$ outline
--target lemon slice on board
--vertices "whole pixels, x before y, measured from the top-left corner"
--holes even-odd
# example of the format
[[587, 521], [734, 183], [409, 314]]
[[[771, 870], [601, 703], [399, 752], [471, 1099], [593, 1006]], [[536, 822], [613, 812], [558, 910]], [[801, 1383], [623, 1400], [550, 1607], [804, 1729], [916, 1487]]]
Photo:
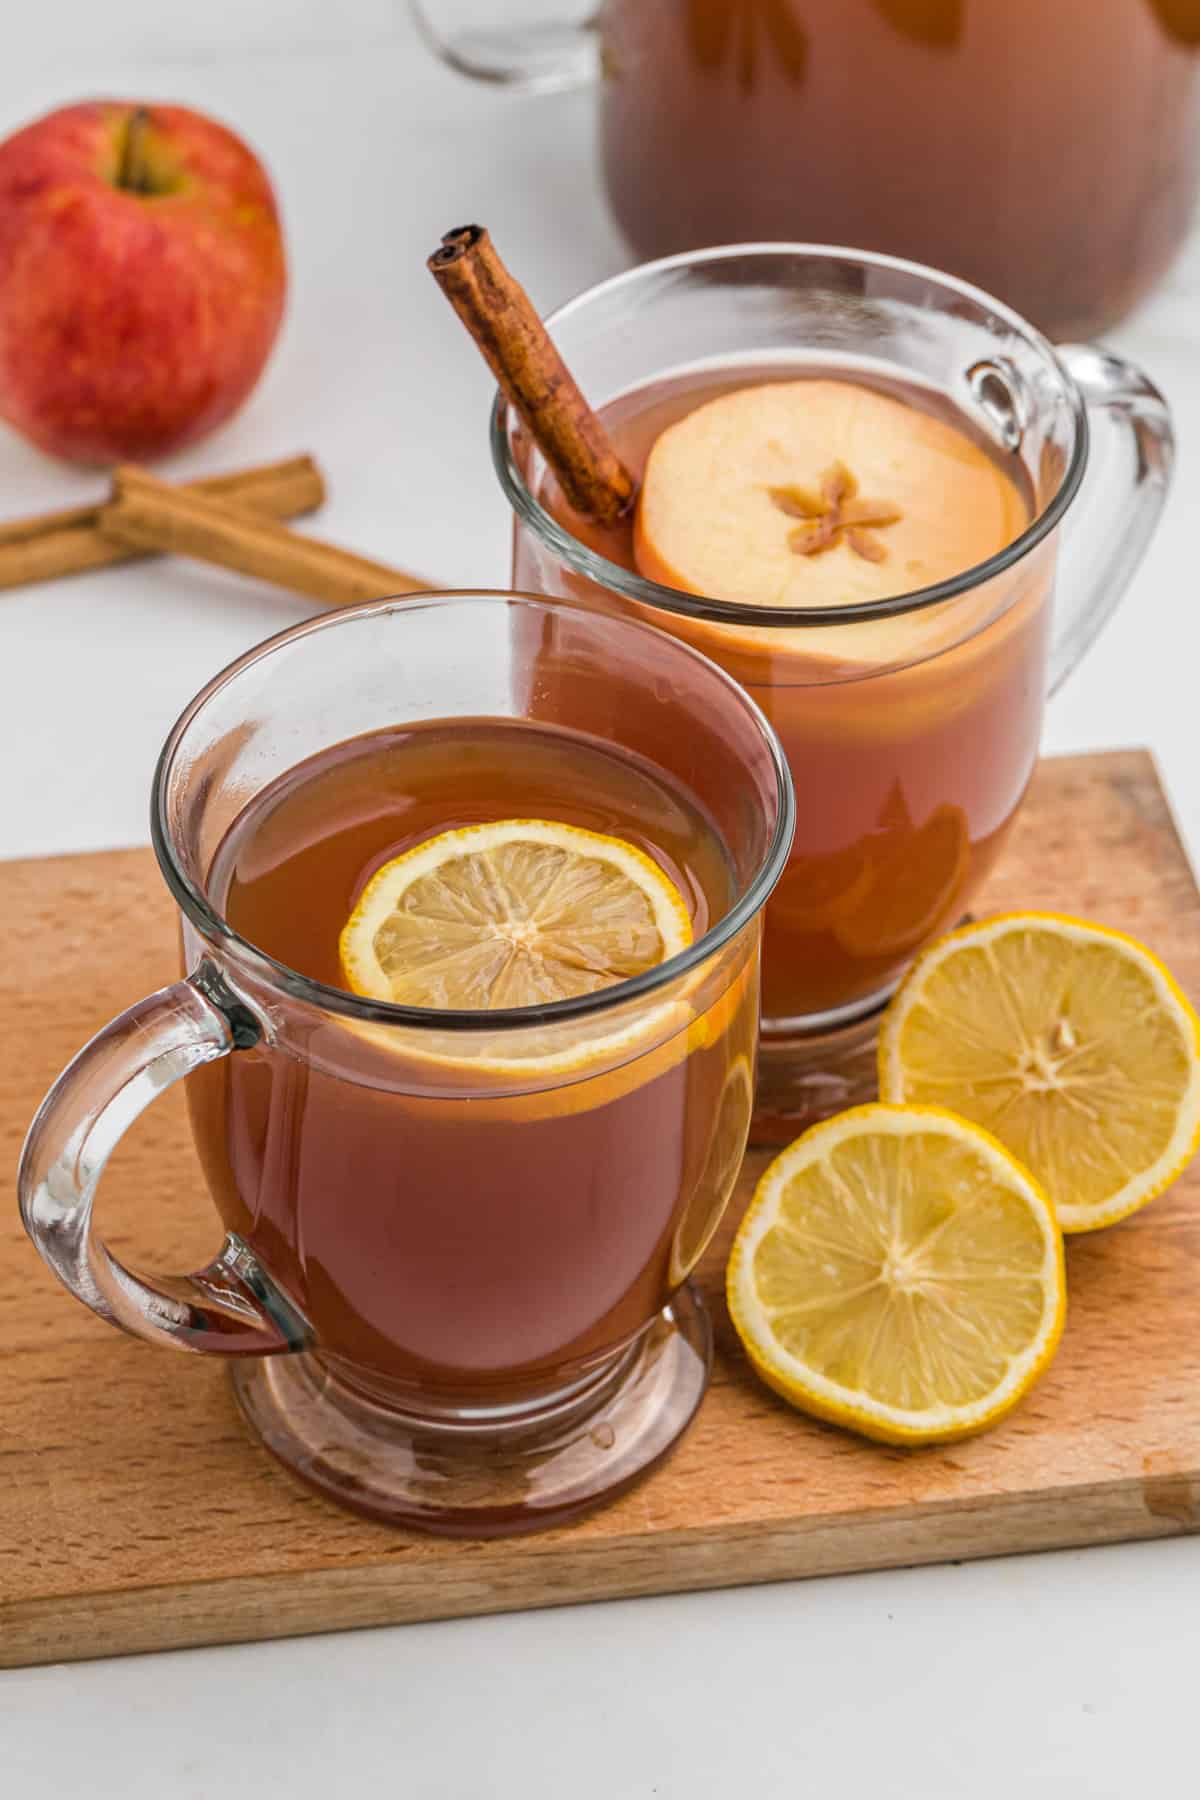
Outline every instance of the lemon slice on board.
[[1064, 1323], [1066, 1299], [1061, 1237], [1049, 1201], [1032, 1176], [990, 1135], [936, 1107], [858, 1107], [813, 1127], [773, 1161], [762, 1177], [735, 1241], [727, 1272], [727, 1297], [733, 1323], [758, 1376], [797, 1408], [885, 1442], [917, 1445], [976, 1433], [1006, 1414], [1032, 1386], [1053, 1356]]
[[340, 937], [341, 967], [351, 991], [369, 998], [422, 1008], [480, 1010], [537, 1006], [592, 993], [650, 969], [689, 946], [693, 936], [685, 899], [651, 857], [623, 840], [548, 820], [507, 820], [455, 829], [425, 841], [385, 864], [369, 881]]
[[1154, 1199], [1180, 1173], [1200, 1143], [1200, 1020], [1163, 964], [1146, 948], [1118, 931], [1053, 914], [1021, 912], [964, 927], [928, 949], [910, 972], [885, 1016], [879, 1046], [880, 1091], [884, 1100], [929, 1102], [944, 1106], [990, 1130], [1027, 1166], [1051, 1195], [1062, 1230], [1080, 1232], [1112, 1224]]
[[740, 1172], [753, 1110], [754, 1087], [749, 1058], [741, 1054], [729, 1067], [722, 1089], [705, 1163], [694, 1193], [675, 1231], [671, 1249], [669, 1279], [673, 1285], [683, 1281], [698, 1264], [721, 1221]]

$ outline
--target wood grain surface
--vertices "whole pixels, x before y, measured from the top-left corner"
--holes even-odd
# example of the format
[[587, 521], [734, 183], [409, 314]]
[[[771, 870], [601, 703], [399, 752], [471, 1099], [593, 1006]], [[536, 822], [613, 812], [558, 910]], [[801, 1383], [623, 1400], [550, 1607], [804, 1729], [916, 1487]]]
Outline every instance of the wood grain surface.
[[[719, 1345], [713, 1384], [697, 1422], [666, 1465], [611, 1508], [546, 1535], [496, 1542], [443, 1541], [399, 1532], [349, 1515], [295, 1483], [246, 1433], [216, 1362], [155, 1350], [104, 1325], [62, 1291], [25, 1240], [11, 1199], [0, 1224], [0, 1667], [203, 1644], [1180, 1533], [1200, 1525], [1200, 1165], [1148, 1210], [1109, 1232], [1068, 1242], [1070, 1319], [1058, 1360], [1027, 1402], [992, 1434], [949, 1448], [904, 1453], [873, 1446], [794, 1414], [753, 1380], [735, 1344], [720, 1297], [722, 1265], [738, 1203], [701, 1271]], [[117, 1010], [175, 975], [175, 921], [149, 852], [140, 850], [0, 865], [6, 953], [0, 978], [0, 1153], [11, 1172], [36, 1101], [74, 1050]], [[1163, 954], [1193, 998], [1200, 994], [1200, 902], [1149, 756], [1128, 752], [1050, 761], [1041, 766], [1003, 864], [977, 911], [1032, 905], [1070, 911], [1132, 930]], [[213, 1253], [220, 1236], [191, 1149], [180, 1093], [152, 1107], [115, 1156], [99, 1202], [103, 1228], [119, 1255], [158, 1268], [196, 1267]], [[742, 1179], [747, 1187], [766, 1159], [754, 1155]]]

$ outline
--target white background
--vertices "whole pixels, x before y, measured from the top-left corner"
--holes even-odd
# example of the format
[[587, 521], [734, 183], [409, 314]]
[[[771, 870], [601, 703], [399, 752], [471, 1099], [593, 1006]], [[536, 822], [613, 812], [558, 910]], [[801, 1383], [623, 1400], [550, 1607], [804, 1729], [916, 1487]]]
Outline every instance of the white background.
[[[0, 1792], [18, 1798], [337, 1796], [368, 1789], [435, 1797], [838, 1795], [1120, 1800], [1165, 1786], [1193, 1793], [1200, 1548], [1186, 1541], [30, 1671], [0, 1674]], [[312, 449], [332, 482], [321, 533], [445, 584], [505, 585], [509, 534], [484, 442], [490, 383], [424, 270], [424, 257], [448, 225], [483, 218], [543, 309], [622, 265], [626, 255], [604, 211], [591, 158], [591, 106], [587, 94], [524, 100], [469, 86], [437, 68], [414, 40], [398, 0], [212, 0], [187, 8], [167, 0], [6, 0], [0, 56], [0, 136], [49, 106], [88, 95], [183, 100], [221, 115], [252, 141], [275, 174], [289, 233], [294, 287], [288, 323], [266, 378], [242, 417], [172, 472], [229, 467]], [[222, 663], [306, 610], [292, 599], [198, 567], [160, 565], [0, 595], [0, 856], [143, 843], [153, 756], [181, 704]], [[1053, 751], [1142, 743], [1154, 748], [1191, 847], [1200, 846], [1200, 773], [1195, 754], [1200, 436], [1200, 236], [1163, 290], [1112, 342], [1141, 361], [1174, 402], [1181, 442], [1177, 484], [1164, 526], [1121, 614], [1050, 711], [1045, 746]], [[0, 517], [66, 504], [97, 490], [0, 431]]]

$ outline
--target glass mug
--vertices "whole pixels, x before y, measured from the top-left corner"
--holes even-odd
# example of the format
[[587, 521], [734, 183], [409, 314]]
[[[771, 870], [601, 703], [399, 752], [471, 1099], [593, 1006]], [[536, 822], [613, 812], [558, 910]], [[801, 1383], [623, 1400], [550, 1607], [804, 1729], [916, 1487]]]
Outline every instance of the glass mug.
[[[185, 978], [133, 1006], [85, 1047], [52, 1088], [29, 1132], [19, 1176], [23, 1221], [38, 1250], [70, 1290], [100, 1316], [151, 1342], [229, 1357], [235, 1393], [248, 1423], [288, 1467], [333, 1498], [373, 1516], [435, 1530], [483, 1535], [555, 1523], [620, 1491], [666, 1452], [693, 1416], [707, 1381], [711, 1340], [702, 1302], [687, 1280], [731, 1193], [744, 1145], [753, 1082], [761, 908], [786, 859], [793, 818], [787, 767], [759, 710], [719, 669], [654, 629], [519, 595], [457, 594], [378, 602], [317, 618], [271, 639], [222, 672], [189, 706], [165, 743], [153, 784], [152, 829], [160, 871], [180, 910]], [[729, 878], [729, 907], [687, 950], [632, 980], [542, 1007], [484, 1013], [427, 1011], [364, 1000], [284, 966], [237, 934], [209, 883], [215, 856], [245, 806], [303, 762], [361, 734], [431, 719], [520, 720], [574, 731], [678, 784], [718, 837]], [[92, 1203], [106, 1159], [128, 1124], [163, 1090], [187, 1074], [193, 1133], [227, 1235], [215, 1260], [193, 1275], [150, 1278], [119, 1263], [93, 1228]], [[557, 1071], [520, 1066], [558, 1055]]]
[[757, 238], [851, 243], [943, 267], [996, 293], [1054, 336], [1090, 336], [1107, 328], [1157, 283], [1183, 239], [1200, 181], [1200, 0], [602, 0], [585, 23], [522, 29], [490, 26], [488, 0], [412, 0], [423, 31], [452, 65], [479, 78], [535, 89], [598, 81], [600, 146], [608, 193], [618, 223], [641, 258]]
[[781, 738], [796, 788], [797, 824], [792, 857], [766, 912], [757, 1139], [787, 1141], [809, 1121], [873, 1094], [875, 1018], [915, 954], [961, 915], [1002, 846], [1036, 762], [1044, 699], [1074, 667], [1116, 605], [1143, 553], [1164, 501], [1174, 449], [1166, 404], [1144, 375], [1112, 354], [1082, 345], [1055, 348], [1013, 312], [954, 278], [888, 258], [810, 246], [731, 246], [646, 264], [587, 291], [551, 316], [548, 328], [585, 393], [607, 418], [618, 450], [638, 472], [658, 431], [705, 394], [689, 384], [836, 372], [917, 398], [926, 409], [951, 415], [1022, 474], [1032, 514], [1026, 530], [998, 555], [933, 588], [851, 605], [797, 610], [705, 598], [648, 580], [635, 571], [629, 527], [604, 532], [556, 505], [541, 457], [501, 396], [492, 419], [493, 460], [514, 516], [513, 585], [652, 620], [716, 660], [753, 695]]

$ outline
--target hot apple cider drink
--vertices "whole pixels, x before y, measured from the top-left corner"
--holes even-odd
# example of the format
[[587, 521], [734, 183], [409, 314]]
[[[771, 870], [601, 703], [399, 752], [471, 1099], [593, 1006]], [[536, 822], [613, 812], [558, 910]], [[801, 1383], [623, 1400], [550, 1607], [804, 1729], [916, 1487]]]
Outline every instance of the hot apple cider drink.
[[[146, 1339], [225, 1358], [245, 1420], [284, 1465], [337, 1501], [385, 1520], [473, 1536], [542, 1528], [618, 1494], [666, 1455], [695, 1414], [709, 1378], [712, 1331], [691, 1275], [735, 1187], [753, 1104], [762, 910], [787, 858], [792, 826], [791, 787], [778, 742], [751, 701], [714, 665], [664, 633], [563, 602], [495, 591], [410, 595], [334, 610], [282, 633], [219, 674], [183, 713], [160, 757], [151, 807], [157, 854], [181, 914], [184, 977], [134, 1006], [83, 1052], [40, 1113], [22, 1167], [22, 1208], [32, 1230], [76, 1234], [56, 1268], [96, 1312]], [[67, 1153], [111, 1106], [110, 1143], [139, 1108], [184, 1075], [199, 1157], [225, 1232], [204, 1268], [155, 1280], [124, 1266], [96, 1235], [91, 1203], [104, 1155]]]
[[[879, 619], [869, 625], [761, 632], [679, 616], [671, 627], [723, 664], [762, 705], [783, 742], [796, 785], [798, 825], [792, 859], [767, 911], [763, 1015], [783, 1030], [884, 995], [916, 948], [956, 918], [994, 859], [1032, 771], [1042, 701], [1046, 584], [1035, 580], [991, 631], [998, 596], [980, 594], [973, 618]], [[605, 526], [579, 515], [548, 470], [538, 496], [548, 513], [605, 560], [670, 588], [749, 606], [812, 609], [860, 606], [937, 584], [1005, 550], [1031, 520], [1032, 501], [1024, 471], [949, 404], [911, 386], [868, 384], [860, 375], [753, 366], [685, 374], [622, 397], [600, 413], [614, 446], [640, 483], [637, 508]]]
[[[964, 915], [997, 857], [1035, 768], [1045, 694], [1073, 668], [1120, 596], [1162, 500], [1171, 441], [1162, 400], [1143, 376], [1094, 350], [1052, 348], [1001, 303], [936, 271], [884, 257], [807, 245], [733, 244], [644, 265], [578, 296], [542, 325], [480, 227], [449, 234], [430, 266], [502, 383], [491, 430], [494, 463], [514, 514], [513, 584], [651, 622], [712, 658], [755, 699], [783, 743], [795, 787], [797, 820], [792, 857], [766, 911], [757, 1139], [788, 1141], [807, 1123], [874, 1094], [877, 1019], [917, 952]], [[1106, 522], [1074, 560], [1075, 579], [1056, 583], [1060, 521], [1084, 479], [1090, 416]], [[1155, 444], [1149, 459], [1139, 450], [1134, 425]]]
[[688, 792], [654, 765], [582, 733], [515, 720], [457, 719], [362, 735], [293, 768], [239, 816], [218, 851], [210, 878], [215, 899], [242, 938], [309, 979], [426, 1013], [421, 1036], [364, 1025], [335, 1073], [315, 1053], [303, 1066], [265, 1046], [198, 1072], [187, 1087], [197, 1141], [223, 1220], [270, 1265], [331, 1356], [392, 1393], [436, 1393], [444, 1406], [495, 1406], [555, 1389], [634, 1336], [694, 1263], [733, 1183], [749, 1117], [755, 1029], [755, 957], [745, 953], [712, 1007], [667, 1002], [629, 1023], [547, 1025], [514, 1052], [501, 1035], [470, 1050], [438, 1030], [436, 1014], [542, 1008], [639, 977], [694, 943], [731, 908], [736, 876], [718, 833]]

